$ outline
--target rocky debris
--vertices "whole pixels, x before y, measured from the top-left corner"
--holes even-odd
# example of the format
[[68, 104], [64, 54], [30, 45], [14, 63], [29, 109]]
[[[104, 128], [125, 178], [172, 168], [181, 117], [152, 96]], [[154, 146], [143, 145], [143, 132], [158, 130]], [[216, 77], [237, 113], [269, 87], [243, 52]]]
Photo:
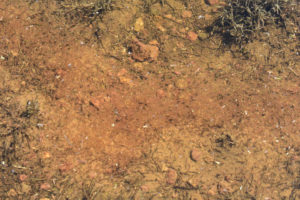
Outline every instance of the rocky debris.
[[191, 159], [196, 162], [200, 160], [201, 158], [201, 153], [199, 149], [193, 149], [190, 154]]
[[148, 192], [149, 190], [149, 189], [148, 185], [143, 185], [142, 184], [141, 189], [143, 192]]
[[62, 164], [60, 164], [59, 167], [58, 166], [60, 172], [66, 172], [72, 169], [73, 169], [73, 165], [72, 164], [64, 163]]
[[[91, 98], [89, 102], [90, 102], [90, 104], [99, 110], [102, 108], [103, 108], [103, 104], [107, 102], [111, 102], [109, 101], [111, 100], [109, 96], [101, 95]], [[119, 76], [122, 77], [124, 76]]]
[[46, 183], [41, 184], [40, 189], [44, 190], [48, 190], [52, 187], [51, 186], [50, 184], [46, 182]]
[[165, 28], [159, 23], [154, 24], [156, 25], [156, 28], [162, 32], [165, 32], [166, 30], [166, 28]]
[[119, 77], [123, 76], [127, 74], [127, 70], [124, 68], [122, 68], [117, 74], [118, 78]]
[[132, 58], [135, 60], [142, 62], [147, 61], [151, 62], [157, 60], [157, 58], [159, 54], [159, 50], [157, 46], [153, 45], [148, 45], [141, 42], [136, 38], [134, 38], [131, 45], [132, 53]]
[[193, 42], [197, 40], [198, 39], [198, 35], [194, 32], [193, 31], [189, 31], [187, 34], [187, 39], [188, 39]]
[[194, 191], [195, 192], [191, 192], [190, 197], [191, 200], [203, 200], [203, 199], [202, 195], [199, 194]]
[[192, 12], [190, 11], [183, 11], [182, 16], [184, 18], [191, 18], [192, 16]]
[[189, 180], [188, 179], [187, 183], [194, 188], [198, 188], [199, 186], [199, 181], [200, 183], [199, 178], [193, 178]]
[[137, 19], [134, 25], [134, 30], [137, 32], [143, 31], [144, 29], [144, 22], [142, 18], [141, 17]]
[[[117, 76], [122, 84], [123, 83], [130, 85], [128, 86], [134, 86], [133, 82], [134, 81], [129, 78], [127, 76], [126, 78], [127, 70], [124, 68], [122, 69], [117, 73]], [[105, 99], [103, 100], [106, 102], [107, 102]]]
[[22, 174], [19, 176], [19, 180], [23, 182], [24, 181], [28, 178], [28, 176], [24, 174]]
[[219, 0], [205, 0], [205, 2], [209, 5], [213, 6], [214, 5], [219, 4]]
[[158, 46], [159, 44], [157, 40], [152, 40], [148, 43], [151, 45]]
[[226, 181], [222, 181], [220, 182], [219, 182], [217, 186], [218, 192], [220, 194], [224, 194], [231, 193], [233, 192], [233, 188], [231, 187], [230, 183], [229, 183]]
[[43, 160], [44, 159], [47, 159], [51, 157], [51, 156], [50, 152], [44, 152], [42, 155]]
[[186, 80], [184, 79], [180, 79], [175, 82], [175, 86], [180, 89], [184, 89], [187, 88], [188, 84]]
[[158, 187], [159, 189], [160, 185], [158, 182], [148, 182], [146, 183], [141, 186], [141, 190], [144, 192], [155, 192], [157, 189]]
[[94, 171], [90, 171], [88, 174], [91, 179], [93, 179], [97, 177], [98, 173]]
[[217, 187], [218, 186], [214, 185], [209, 189], [207, 190], [207, 194], [213, 196], [215, 196], [217, 193]]
[[99, 110], [100, 110], [102, 103], [100, 99], [96, 97], [97, 98], [93, 98], [90, 100], [90, 104], [92, 105]]
[[208, 21], [213, 19], [213, 16], [209, 14], [205, 14], [204, 16], [205, 20], [207, 20]]
[[26, 184], [27, 183], [22, 183], [21, 186], [21, 192], [26, 194], [30, 192], [31, 190], [31, 186]]
[[7, 196], [12, 197], [16, 197], [17, 196], [17, 192], [13, 189], [11, 189], [7, 192]]
[[120, 82], [124, 84], [127, 84], [132, 87], [133, 86], [134, 86], [133, 80], [132, 80], [129, 78], [122, 76], [120, 77], [119, 78]]
[[173, 185], [175, 184], [178, 176], [176, 171], [173, 169], [168, 169], [167, 173], [166, 178], [168, 184]]
[[160, 89], [159, 88], [156, 92], [157, 97], [161, 97], [159, 98], [165, 97], [166, 94], [165, 94], [164, 90]]
[[198, 36], [201, 40], [204, 40], [208, 38], [209, 36], [209, 34], [204, 32], [200, 32], [199, 31]]

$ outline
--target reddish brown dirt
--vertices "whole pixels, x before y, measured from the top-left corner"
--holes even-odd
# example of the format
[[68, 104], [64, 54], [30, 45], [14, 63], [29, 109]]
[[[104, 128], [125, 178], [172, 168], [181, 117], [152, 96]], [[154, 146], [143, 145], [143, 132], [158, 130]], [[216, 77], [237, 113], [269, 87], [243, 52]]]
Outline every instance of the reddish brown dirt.
[[[0, 104], [1, 134], [9, 133], [7, 137], [3, 136], [0, 194], [1, 199], [58, 199], [293, 199], [299, 199], [300, 89], [297, 38], [277, 38], [278, 30], [270, 29], [270, 40], [266, 42], [256, 41], [247, 45], [248, 59], [225, 49], [217, 49], [220, 38], [200, 39], [191, 39], [190, 33], [196, 34], [195, 25], [202, 26], [209, 22], [194, 21], [198, 6], [203, 15], [212, 16], [218, 8], [194, 1], [193, 14], [187, 14], [181, 1], [169, 0], [167, 5], [154, 4], [151, 12], [154, 16], [147, 18], [141, 11], [141, 2], [132, 3], [125, 1], [122, 8], [107, 13], [99, 23], [74, 23], [60, 15], [61, 8], [54, 2], [34, 2], [4, 1], [0, 3]], [[136, 59], [130, 49], [135, 37], [152, 47], [159, 48], [159, 56], [155, 59], [141, 52], [143, 59]], [[141, 16], [145, 23], [145, 29], [133, 31], [136, 19]], [[102, 29], [100, 38], [94, 34], [98, 26]]]

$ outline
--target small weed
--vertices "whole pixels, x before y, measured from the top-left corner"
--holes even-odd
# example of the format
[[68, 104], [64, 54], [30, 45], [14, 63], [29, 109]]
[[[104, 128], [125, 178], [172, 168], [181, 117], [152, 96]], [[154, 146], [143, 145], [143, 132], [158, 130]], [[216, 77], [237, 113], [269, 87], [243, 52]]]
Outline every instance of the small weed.
[[17, 149], [21, 147], [24, 143], [29, 141], [29, 137], [27, 133], [26, 132], [26, 123], [23, 122], [17, 115], [18, 111], [17, 111], [15, 106], [8, 106], [0, 103], [0, 119], [3, 123], [0, 123], [0, 160], [8, 165], [11, 165], [14, 161], [18, 159], [17, 153]]
[[61, 7], [66, 18], [72, 21], [74, 20], [78, 22], [91, 22], [98, 18], [102, 18], [103, 14], [114, 9], [115, 4], [113, 0], [98, 0], [89, 2], [89, 1], [66, 0], [65, 0], [58, 0], [59, 5], [61, 5]]
[[82, 186], [82, 190], [83, 194], [82, 200], [90, 200], [95, 199], [96, 195], [97, 196], [100, 191], [100, 189], [95, 186], [95, 182], [94, 181], [90, 181], [86, 183], [85, 182]]
[[158, 3], [162, 5], [163, 7], [165, 4], [165, 0], [145, 0], [144, 3], [144, 8], [147, 14], [151, 9], [151, 8], [153, 5]]
[[38, 102], [34, 101], [27, 101], [26, 109], [21, 115], [21, 117], [24, 117], [29, 118], [34, 115], [38, 113], [39, 111], [39, 107]]
[[278, 27], [285, 27], [287, 15], [287, 11], [292, 1], [284, 0], [228, 0], [221, 14], [214, 22], [209, 28], [213, 33], [217, 33], [221, 35], [225, 44], [235, 44], [242, 45], [252, 40], [254, 33], [265, 29], [267, 25], [275, 25]]

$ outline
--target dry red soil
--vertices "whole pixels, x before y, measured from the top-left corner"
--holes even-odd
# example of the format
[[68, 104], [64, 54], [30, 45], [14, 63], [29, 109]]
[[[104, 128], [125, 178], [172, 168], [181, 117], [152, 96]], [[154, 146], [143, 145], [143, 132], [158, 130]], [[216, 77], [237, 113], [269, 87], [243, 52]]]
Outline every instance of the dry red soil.
[[[244, 47], [247, 52], [247, 57], [227, 47], [220, 48], [221, 40], [216, 36], [201, 39], [202, 33], [196, 29], [209, 24], [220, 7], [218, 3], [209, 5], [201, 1], [191, 1], [191, 7], [185, 7], [181, 1], [169, 0], [163, 6], [159, 3], [154, 4], [149, 15], [143, 11], [142, 1], [116, 3], [118, 8], [105, 13], [100, 20], [80, 20], [76, 9], [62, 10], [60, 2], [34, 1], [29, 2], [4, 0], [0, 2], [0, 134], [1, 166], [0, 199], [190, 199], [255, 199], [259, 200], [300, 199], [299, 163], [300, 159], [300, 91], [299, 38], [289, 36], [282, 30], [270, 27], [268, 40], [255, 40]], [[291, 25], [297, 37], [299, 27]]]

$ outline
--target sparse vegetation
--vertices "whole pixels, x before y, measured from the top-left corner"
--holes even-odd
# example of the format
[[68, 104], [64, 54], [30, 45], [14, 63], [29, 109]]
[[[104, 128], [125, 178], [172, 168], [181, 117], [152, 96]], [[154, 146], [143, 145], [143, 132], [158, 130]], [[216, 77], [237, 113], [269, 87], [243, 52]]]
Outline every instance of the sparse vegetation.
[[[83, 200], [104, 199], [300, 199], [299, 186], [300, 153], [299, 106], [300, 93], [299, 82], [299, 22], [292, 1], [272, 0], [261, 1], [255, 0], [232, 0], [226, 5], [220, 0], [214, 5], [202, 0], [124, 0], [38, 0], [0, 1], [0, 172], [0, 199], [78, 199]], [[208, 33], [205, 28], [213, 23]], [[222, 48], [224, 44], [234, 44]]]
[[114, 7], [114, 1], [112, 0], [96, 0], [88, 1], [68, 0], [58, 0], [58, 3], [62, 6], [60, 7], [64, 10], [63, 14], [64, 12], [65, 17], [72, 21], [74, 20], [78, 22], [89, 22], [93, 21], [98, 18], [102, 18], [103, 14], [113, 9]]
[[253, 35], [259, 31], [263, 31], [266, 30], [266, 26], [271, 24], [276, 26], [285, 28], [286, 24], [286, 19], [292, 14], [288, 12], [292, 7], [292, 1], [284, 0], [228, 0], [224, 9], [221, 14], [209, 28], [215, 33], [221, 34], [225, 43], [230, 44], [234, 43], [240, 45], [247, 43], [253, 39]]

